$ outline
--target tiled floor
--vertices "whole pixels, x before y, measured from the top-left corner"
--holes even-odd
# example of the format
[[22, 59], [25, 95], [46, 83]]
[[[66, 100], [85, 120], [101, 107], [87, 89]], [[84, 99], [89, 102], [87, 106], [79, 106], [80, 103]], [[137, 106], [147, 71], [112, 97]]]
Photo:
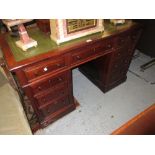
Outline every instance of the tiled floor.
[[140, 56], [138, 58], [133, 60], [130, 66], [130, 71], [134, 74], [140, 76], [140, 78], [151, 84], [152, 83], [154, 83], [155, 81], [155, 65], [152, 66], [144, 71], [144, 72], [140, 70], [140, 66], [152, 60], [153, 58], [147, 56], [141, 53], [140, 52]]
[[104, 94], [93, 84], [83, 75], [77, 69], [73, 70], [73, 79], [74, 95], [81, 105], [74, 111], [60, 119], [46, 128], [40, 130], [35, 133], [38, 134], [109, 134], [116, 129], [133, 117], [155, 102], [155, 85], [151, 84], [151, 83], [155, 82], [155, 65], [143, 72], [140, 71], [140, 66], [146, 62], [152, 59], [151, 58], [141, 53], [139, 58], [133, 59], [130, 69], [127, 75], [127, 81], [119, 86]]

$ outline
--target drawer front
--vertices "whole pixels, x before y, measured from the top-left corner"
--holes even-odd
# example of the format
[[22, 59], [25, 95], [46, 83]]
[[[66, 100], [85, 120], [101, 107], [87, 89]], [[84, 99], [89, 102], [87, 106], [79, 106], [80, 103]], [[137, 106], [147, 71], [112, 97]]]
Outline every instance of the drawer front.
[[67, 80], [67, 73], [61, 73], [63, 74], [59, 74], [55, 76], [53, 76], [41, 81], [42, 82], [38, 82], [34, 84], [31, 84], [30, 86], [32, 89], [34, 94], [37, 94], [42, 93], [42, 92], [54, 87], [55, 87], [60, 84], [65, 83]]
[[82, 47], [84, 48], [80, 48], [77, 50], [73, 51], [73, 54], [71, 56], [71, 64], [79, 63], [86, 60], [90, 57], [100, 54], [101, 54], [107, 51], [108, 50], [112, 49], [113, 45], [112, 41], [108, 40], [109, 41], [101, 41], [97, 43], [93, 43], [90, 47], [90, 45], [88, 46]]
[[[120, 61], [128, 59], [131, 60], [134, 53], [134, 50], [132, 48], [128, 47], [120, 47], [122, 48], [118, 48], [118, 49], [114, 51], [113, 56], [113, 61]], [[126, 61], [125, 62], [126, 64]]]
[[114, 59], [120, 59], [126, 56], [130, 56], [132, 52], [131, 50], [125, 47], [122, 47], [118, 49], [114, 52]]
[[51, 90], [47, 91], [47, 92], [40, 95], [35, 96], [35, 97], [37, 101], [37, 106], [40, 108], [45, 107], [45, 106], [50, 104], [56, 99], [66, 95], [69, 93], [67, 87], [67, 85], [65, 84], [60, 85], [58, 88]]
[[112, 74], [114, 71], [114, 73], [119, 72], [120, 68], [121, 70], [124, 69], [125, 70], [126, 69], [127, 71], [130, 64], [131, 59], [129, 58], [121, 58], [123, 59], [119, 59], [115, 61], [114, 61], [111, 67], [111, 70]]
[[70, 104], [69, 99], [69, 98], [70, 97], [67, 96], [63, 97], [59, 99], [54, 101], [49, 105], [39, 111], [42, 113], [43, 117], [47, 117], [51, 115], [65, 107], [69, 105]]
[[127, 72], [130, 64], [131, 59], [129, 58], [122, 58], [124, 59], [119, 59], [113, 62], [113, 64], [112, 64], [110, 72], [112, 72], [108, 75], [110, 75], [110, 78], [109, 78], [111, 82], [116, 80], [125, 75], [126, 75]]
[[41, 62], [31, 66], [24, 69], [24, 72], [26, 76], [28, 81], [31, 81], [42, 76], [46, 74], [51, 73], [58, 70], [62, 69], [66, 66], [65, 62], [65, 58], [64, 57], [54, 60], [49, 60]]
[[127, 71], [127, 69], [122, 68], [118, 68], [118, 70], [116, 71], [111, 73], [109, 79], [110, 82], [113, 82], [121, 78], [126, 75]]
[[135, 42], [137, 41], [141, 34], [142, 30], [140, 28], [139, 30], [135, 30], [132, 32], [131, 33], [131, 40]]
[[128, 32], [121, 34], [117, 37], [116, 38], [116, 42], [115, 43], [117, 48], [119, 48], [127, 45], [129, 40], [129, 36], [130, 37]]
[[93, 50], [97, 52], [97, 53], [101, 53], [105, 51], [109, 50], [113, 48], [113, 41], [110, 39], [106, 39], [108, 40], [103, 41], [105, 42], [101, 41], [97, 43], [94, 43], [94, 45], [92, 45]]

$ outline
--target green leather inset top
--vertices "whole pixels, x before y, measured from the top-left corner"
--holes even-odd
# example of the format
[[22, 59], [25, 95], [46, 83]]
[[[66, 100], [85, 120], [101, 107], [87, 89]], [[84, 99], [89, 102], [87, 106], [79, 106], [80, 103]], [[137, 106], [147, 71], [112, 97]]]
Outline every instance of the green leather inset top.
[[34, 28], [34, 29], [29, 30], [28, 33], [31, 38], [37, 41], [38, 45], [37, 47], [33, 47], [27, 50], [28, 51], [23, 51], [23, 50], [16, 46], [15, 42], [20, 39], [18, 38], [12, 37], [9, 35], [7, 35], [7, 41], [15, 58], [16, 61], [20, 61], [25, 59], [28, 58], [38, 55], [42, 53], [47, 52], [50, 50], [52, 50], [56, 48], [57, 48], [56, 42], [55, 44], [53, 41], [51, 41], [50, 37], [48, 37], [45, 35], [40, 31], [39, 30]]
[[38, 45], [37, 47], [33, 47], [29, 49], [26, 51], [24, 51], [16, 46], [15, 42], [20, 39], [18, 38], [12, 37], [8, 34], [6, 37], [8, 43], [11, 50], [13, 54], [15, 59], [17, 62], [25, 59], [33, 57], [37, 55], [51, 51], [51, 52], [55, 49], [60, 48], [65, 46], [70, 45], [83, 41], [85, 41], [94, 37], [97, 38], [102, 38], [110, 35], [121, 30], [122, 29], [126, 28], [132, 25], [134, 24], [132, 24], [126, 23], [126, 24], [119, 26], [114, 26], [111, 24], [105, 24], [105, 28], [104, 32], [101, 32], [86, 36], [79, 38], [63, 43], [59, 45], [58, 45], [53, 41], [51, 40], [49, 35], [47, 35], [42, 32], [37, 28], [32, 28], [28, 30], [28, 33], [31, 38], [37, 41]]

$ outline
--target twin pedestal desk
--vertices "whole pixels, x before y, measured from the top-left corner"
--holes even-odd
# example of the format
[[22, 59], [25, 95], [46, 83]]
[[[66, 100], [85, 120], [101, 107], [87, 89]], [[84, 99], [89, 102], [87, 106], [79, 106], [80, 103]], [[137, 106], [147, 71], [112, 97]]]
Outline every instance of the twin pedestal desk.
[[[118, 26], [114, 26], [110, 24], [105, 24], [105, 30], [104, 32], [91, 35], [70, 41], [62, 44], [58, 46], [51, 40], [49, 36], [44, 34], [36, 28], [32, 28], [28, 30], [29, 36], [38, 41], [38, 46], [25, 52], [16, 47], [15, 42], [18, 39], [12, 37], [8, 34], [6, 34], [0, 38], [0, 43], [3, 55], [3, 62], [1, 65], [8, 75], [12, 85], [17, 89], [22, 100], [23, 106], [27, 114], [28, 108], [36, 117], [31, 117], [30, 124], [33, 132], [37, 128], [41, 128], [45, 127], [59, 118], [70, 112], [76, 108], [76, 101], [73, 94], [72, 69], [79, 67], [79, 70], [98, 87], [104, 92], [104, 93], [117, 86], [126, 80], [127, 76], [126, 75], [134, 52], [135, 46], [141, 33], [141, 26], [132, 22], [126, 22], [126, 24]], [[32, 118], [36, 119], [35, 124], [32, 120]]]

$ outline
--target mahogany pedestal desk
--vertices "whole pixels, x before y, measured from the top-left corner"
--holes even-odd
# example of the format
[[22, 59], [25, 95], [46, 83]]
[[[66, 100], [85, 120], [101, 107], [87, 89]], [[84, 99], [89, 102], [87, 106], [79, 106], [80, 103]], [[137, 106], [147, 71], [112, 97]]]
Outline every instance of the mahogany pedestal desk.
[[[28, 102], [22, 102], [24, 107], [29, 103], [32, 107], [37, 120], [38, 128], [42, 128], [53, 122], [76, 108], [75, 100], [73, 96], [72, 69], [76, 67], [85, 75], [97, 86], [101, 89], [104, 93], [117, 86], [126, 80], [127, 76], [126, 75], [134, 52], [135, 46], [141, 33], [141, 26], [135, 23], [128, 21], [126, 24], [118, 26], [114, 26], [109, 23], [105, 24], [105, 31], [70, 41], [62, 44], [58, 46], [51, 40], [49, 36], [40, 31], [36, 28], [32, 28], [28, 30], [29, 36], [38, 41], [38, 47], [29, 49], [25, 52], [16, 47], [15, 42], [18, 38], [13, 38], [8, 34], [1, 36], [0, 41], [4, 61], [1, 66], [13, 77], [12, 82], [16, 84], [15, 87], [24, 101], [25, 97]], [[30, 124], [33, 131], [37, 129]]]

